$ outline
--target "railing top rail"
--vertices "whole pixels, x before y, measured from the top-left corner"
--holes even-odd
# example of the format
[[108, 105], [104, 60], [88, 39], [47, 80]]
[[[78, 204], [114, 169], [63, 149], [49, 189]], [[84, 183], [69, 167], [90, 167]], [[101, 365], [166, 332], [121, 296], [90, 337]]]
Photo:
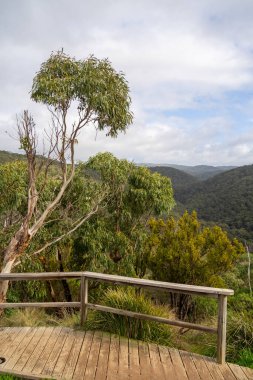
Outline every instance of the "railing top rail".
[[234, 294], [234, 291], [230, 289], [225, 289], [192, 285], [173, 283], [151, 280], [127, 277], [93, 272], [86, 272], [52, 272], [30, 273], [20, 273], [0, 274], [0, 281], [3, 280], [17, 281], [24, 280], [45, 280], [68, 279], [76, 279], [80, 278], [84, 276], [92, 280], [106, 282], [111, 282], [117, 284], [134, 285], [132, 286], [148, 287], [169, 290], [176, 292], [183, 293], [201, 295], [208, 295], [212, 297], [216, 297], [219, 295], [223, 295], [228, 296]]
[[215, 296], [220, 295], [233, 295], [234, 291], [230, 289], [225, 289], [209, 287], [191, 285], [174, 283], [164, 282], [152, 280], [143, 279], [127, 277], [115, 275], [106, 274], [91, 272], [84, 272], [84, 277], [98, 281], [114, 282], [114, 283], [134, 285], [147, 287], [151, 287], [170, 290], [185, 293], [185, 292], [195, 294], [193, 293], [201, 294], [199, 293], [207, 294]]
[[32, 280], [43, 280], [64, 279], [80, 279], [85, 272], [35, 272], [37, 273], [31, 272], [33, 273], [15, 273], [1, 274], [0, 272], [0, 281], [3, 280], [15, 281]]

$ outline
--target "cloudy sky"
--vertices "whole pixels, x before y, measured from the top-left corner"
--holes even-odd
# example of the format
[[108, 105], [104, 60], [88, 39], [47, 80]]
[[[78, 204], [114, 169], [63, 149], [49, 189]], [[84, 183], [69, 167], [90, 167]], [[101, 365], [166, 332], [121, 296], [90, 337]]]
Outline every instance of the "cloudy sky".
[[253, 0], [67, 0], [0, 0], [0, 150], [18, 151], [18, 143], [15, 139], [15, 115], [28, 108], [33, 114], [38, 127], [42, 130], [49, 122], [48, 112], [43, 105], [33, 104], [29, 98], [32, 80], [41, 63], [49, 57], [50, 53], [63, 47], [66, 53], [80, 59], [92, 54], [100, 58], [108, 57], [116, 69], [124, 71], [130, 87], [132, 100], [132, 109], [135, 115], [134, 122], [125, 135], [119, 136], [116, 140], [105, 137], [103, 133], [96, 134], [93, 128], [89, 128], [80, 136], [76, 154], [77, 159], [84, 160], [99, 151], [110, 151], [120, 158], [126, 158], [136, 162], [226, 165], [253, 164]]

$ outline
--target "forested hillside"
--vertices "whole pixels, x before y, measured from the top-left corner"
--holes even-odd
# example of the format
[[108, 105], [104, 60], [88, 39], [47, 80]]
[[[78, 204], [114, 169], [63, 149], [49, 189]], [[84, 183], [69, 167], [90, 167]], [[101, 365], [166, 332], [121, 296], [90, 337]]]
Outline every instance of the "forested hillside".
[[217, 175], [204, 181], [199, 181], [195, 178], [179, 170], [167, 167], [153, 167], [149, 169], [157, 171], [162, 174], [170, 177], [172, 181], [174, 191], [174, 195], [178, 205], [177, 209], [181, 212], [186, 209], [190, 211], [196, 210], [200, 218], [208, 222], [214, 222], [227, 227], [232, 234], [241, 238], [253, 240], [253, 165], [249, 165], [230, 170]]
[[203, 165], [189, 166], [183, 165], [169, 164], [170, 167], [177, 169], [194, 177], [202, 181], [212, 177], [218, 174], [225, 172], [234, 168], [236, 167], [232, 166], [219, 166]]
[[159, 166], [155, 166], [148, 168], [153, 172], [157, 172], [172, 179], [173, 184], [173, 188], [175, 192], [180, 191], [188, 187], [198, 183], [198, 181], [195, 177], [180, 170], [171, 167]]
[[22, 154], [7, 152], [9, 151], [0, 150], [0, 164], [12, 161], [19, 160], [24, 160], [25, 158], [26, 157]]
[[169, 175], [170, 171], [171, 168], [176, 169], [193, 177], [198, 180], [203, 181], [214, 176], [218, 174], [223, 173], [229, 170], [236, 168], [235, 166], [219, 166], [203, 165], [189, 166], [185, 165], [169, 164], [159, 165], [161, 164], [154, 164], [148, 163], [150, 164], [140, 164], [140, 166], [146, 166], [150, 168], [151, 170], [154, 169], [157, 171], [163, 170], [164, 174], [165, 175]]
[[231, 230], [236, 229], [239, 235], [244, 238], [252, 239], [253, 233], [253, 165], [249, 165], [234, 169], [216, 176], [207, 180], [177, 191], [176, 197], [179, 202], [183, 203], [186, 209], [191, 210], [196, 210], [200, 218], [210, 221], [227, 224]]

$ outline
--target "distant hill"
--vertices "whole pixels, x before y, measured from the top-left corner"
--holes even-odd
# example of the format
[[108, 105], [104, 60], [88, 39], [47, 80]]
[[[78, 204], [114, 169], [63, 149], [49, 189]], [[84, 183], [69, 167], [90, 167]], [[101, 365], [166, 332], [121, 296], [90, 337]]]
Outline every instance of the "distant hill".
[[176, 199], [184, 205], [185, 209], [197, 211], [201, 219], [227, 225], [231, 231], [235, 230], [238, 235], [245, 238], [253, 239], [253, 165], [248, 165], [231, 170], [215, 176], [207, 180], [178, 189], [176, 193]]
[[1, 164], [12, 161], [19, 160], [25, 160], [25, 156], [22, 154], [7, 152], [9, 151], [0, 150], [0, 164]]
[[[178, 215], [182, 214], [184, 210], [197, 211], [199, 218], [208, 223], [216, 223], [226, 228], [234, 236], [253, 241], [253, 165], [248, 165], [229, 170], [224, 171], [205, 180], [201, 180], [192, 175], [188, 174], [183, 171], [167, 166], [158, 166], [150, 167], [150, 170], [155, 171], [171, 178], [174, 191], [174, 196], [178, 206], [174, 209], [174, 213]], [[202, 166], [196, 167], [200, 169], [199, 173], [207, 168]]]
[[195, 177], [200, 180], [205, 180], [223, 172], [236, 168], [236, 166], [217, 166], [203, 165], [191, 166], [172, 164], [156, 164], [149, 163], [145, 164], [139, 164], [143, 166], [148, 166], [150, 169], [154, 167], [157, 168], [161, 167], [162, 168], [166, 168], [168, 167], [176, 169]]
[[171, 167], [165, 166], [155, 166], [153, 167], [149, 167], [149, 169], [153, 172], [157, 172], [164, 176], [168, 177], [171, 179], [174, 191], [176, 193], [179, 191], [183, 190], [189, 186], [190, 186], [199, 182], [197, 178], [180, 170]]
[[170, 164], [169, 166], [179, 170], [181, 170], [188, 174], [192, 175], [200, 180], [205, 180], [223, 172], [236, 168], [235, 166], [219, 166], [215, 167], [215, 166], [204, 165], [190, 166], [178, 165]]

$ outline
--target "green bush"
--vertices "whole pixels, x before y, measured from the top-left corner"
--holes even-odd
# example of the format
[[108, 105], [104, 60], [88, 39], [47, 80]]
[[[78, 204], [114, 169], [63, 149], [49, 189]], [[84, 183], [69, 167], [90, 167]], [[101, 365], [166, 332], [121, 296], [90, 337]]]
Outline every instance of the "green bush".
[[[129, 337], [130, 338], [148, 341], [166, 345], [171, 345], [172, 337], [171, 329], [166, 325], [151, 321], [142, 320], [105, 312], [96, 311], [88, 313], [89, 317], [86, 323], [86, 329], [101, 330]], [[162, 306], [157, 306], [143, 295], [138, 295], [134, 289], [124, 288], [118, 288], [114, 289], [108, 289], [103, 296], [101, 304], [111, 307], [140, 313], [168, 318], [169, 310]]]

